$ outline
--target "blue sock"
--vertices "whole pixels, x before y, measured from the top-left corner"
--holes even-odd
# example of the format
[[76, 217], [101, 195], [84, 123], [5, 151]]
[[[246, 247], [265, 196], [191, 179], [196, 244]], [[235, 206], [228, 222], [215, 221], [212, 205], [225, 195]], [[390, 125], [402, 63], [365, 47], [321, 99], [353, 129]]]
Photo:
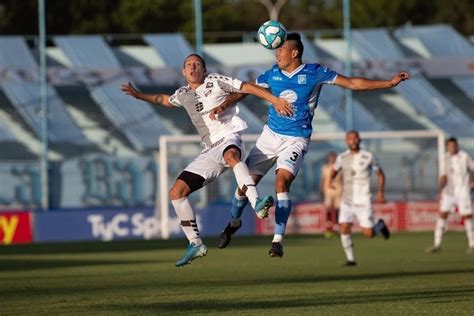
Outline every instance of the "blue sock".
[[284, 235], [286, 229], [286, 225], [291, 212], [292, 203], [287, 192], [282, 193], [277, 193], [277, 203], [275, 211], [275, 226], [274, 233], [278, 235]]
[[240, 197], [240, 199], [239, 199], [234, 195], [233, 200], [232, 198], [231, 215], [232, 219], [235, 220], [240, 219], [242, 215], [243, 211], [249, 200], [245, 197]]
[[384, 223], [380, 221], [378, 221], [373, 227], [373, 231], [375, 236], [379, 235], [384, 225]]

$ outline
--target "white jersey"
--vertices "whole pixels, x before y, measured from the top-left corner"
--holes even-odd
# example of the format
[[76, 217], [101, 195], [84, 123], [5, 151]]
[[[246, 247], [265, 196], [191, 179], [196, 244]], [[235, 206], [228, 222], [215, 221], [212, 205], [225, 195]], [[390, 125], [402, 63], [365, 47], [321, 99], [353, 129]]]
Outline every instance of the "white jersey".
[[470, 174], [470, 170], [474, 172], [474, 162], [470, 156], [464, 151], [460, 150], [454, 155], [447, 153], [445, 155], [445, 161], [444, 168], [440, 174], [447, 176], [447, 183], [443, 191], [444, 194], [451, 196], [469, 196], [470, 192], [470, 186], [469, 182]]
[[174, 94], [170, 96], [169, 100], [173, 105], [184, 108], [188, 114], [202, 139], [203, 146], [208, 147], [215, 143], [219, 140], [226, 136], [246, 129], [247, 125], [238, 115], [239, 110], [237, 106], [230, 107], [223, 112], [219, 114], [218, 120], [212, 120], [208, 117], [211, 110], [222, 103], [229, 94], [233, 92], [239, 92], [243, 81], [218, 74], [210, 74], [205, 77], [204, 83], [194, 91], [190, 89], [189, 85], [181, 87], [176, 90]]
[[370, 181], [371, 172], [380, 169], [373, 154], [365, 150], [361, 149], [357, 153], [353, 154], [348, 150], [338, 155], [332, 169], [336, 171], [342, 171], [343, 184], [342, 193], [342, 200], [349, 205], [367, 206], [371, 204]]

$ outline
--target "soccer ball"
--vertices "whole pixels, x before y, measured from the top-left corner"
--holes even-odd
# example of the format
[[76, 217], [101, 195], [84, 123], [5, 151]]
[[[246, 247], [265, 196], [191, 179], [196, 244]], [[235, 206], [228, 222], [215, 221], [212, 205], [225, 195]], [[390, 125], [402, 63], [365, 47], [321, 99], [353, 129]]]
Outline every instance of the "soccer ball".
[[267, 21], [261, 25], [259, 29], [257, 34], [258, 40], [262, 46], [268, 49], [275, 49], [281, 46], [285, 42], [287, 33], [285, 28], [280, 22], [276, 21]]

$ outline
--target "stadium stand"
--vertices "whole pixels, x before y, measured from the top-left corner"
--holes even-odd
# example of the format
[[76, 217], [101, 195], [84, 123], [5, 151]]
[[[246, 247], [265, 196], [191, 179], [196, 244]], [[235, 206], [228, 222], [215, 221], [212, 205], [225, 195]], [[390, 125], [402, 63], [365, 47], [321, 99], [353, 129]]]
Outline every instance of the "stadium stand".
[[[460, 131], [458, 125], [468, 126], [472, 126], [474, 122], [431, 85], [427, 80], [420, 76], [415, 76], [410, 81], [410, 85], [400, 85], [395, 88], [417, 111], [428, 117], [432, 121], [440, 128], [453, 135], [468, 136], [474, 135], [474, 131], [467, 129]], [[380, 29], [353, 30], [353, 40], [355, 48], [364, 60], [394, 60], [404, 58], [402, 51], [390, 36], [386, 30]]]
[[182, 34], [176, 33], [171, 34], [147, 34], [143, 37], [146, 42], [156, 50], [157, 50], [160, 56], [162, 57], [165, 64], [173, 67], [178, 70], [182, 69], [182, 64], [186, 56], [194, 52], [191, 46], [186, 40]]
[[[394, 35], [401, 41], [406, 39], [414, 38], [420, 41], [423, 46], [429, 54], [429, 57], [474, 57], [474, 48], [472, 44], [449, 25], [414, 26], [408, 25], [394, 32]], [[441, 80], [438, 84], [432, 83], [445, 95], [449, 96], [454, 95], [455, 97], [453, 103], [472, 119], [474, 119], [474, 107], [472, 106], [474, 98], [474, 76], [466, 77], [454, 77], [447, 80]]]
[[[99, 68], [109, 68], [120, 71], [109, 81], [93, 86], [88, 87], [92, 97], [101, 108], [107, 116], [114, 124], [117, 129], [122, 130], [137, 151], [151, 150], [157, 148], [159, 135], [166, 135], [170, 134], [169, 129], [164, 125], [162, 120], [149, 104], [135, 100], [123, 94], [119, 89], [120, 85], [131, 80], [121, 71], [121, 67], [117, 59], [110, 48], [101, 36], [57, 36], [54, 40], [59, 47], [63, 50], [76, 68], [88, 69]], [[154, 135], [157, 137], [149, 137], [149, 135]]]
[[[32, 82], [23, 82], [22, 79], [13, 77], [3, 82], [1, 89], [12, 105], [14, 106], [21, 117], [33, 131], [38, 138], [41, 134], [41, 125], [40, 106], [38, 99], [39, 83], [33, 78]], [[49, 101], [49, 109], [48, 122], [49, 126], [48, 137], [51, 142], [56, 143], [69, 143], [73, 145], [91, 145], [71, 118], [62, 100], [58, 98], [56, 91], [52, 86], [47, 86], [47, 94]], [[29, 71], [34, 75], [38, 73], [38, 67], [32, 53], [26, 44], [25, 40], [21, 37], [0, 37], [0, 67], [18, 69]]]

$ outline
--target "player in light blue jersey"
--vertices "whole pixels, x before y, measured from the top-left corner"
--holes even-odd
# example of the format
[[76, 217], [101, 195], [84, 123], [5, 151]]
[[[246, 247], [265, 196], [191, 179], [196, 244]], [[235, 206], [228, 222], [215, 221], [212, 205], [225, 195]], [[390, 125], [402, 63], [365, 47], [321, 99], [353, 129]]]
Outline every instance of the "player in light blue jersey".
[[[268, 112], [268, 122], [257, 142], [250, 152], [246, 162], [257, 184], [276, 162], [276, 174], [275, 187], [277, 198], [275, 213], [275, 225], [274, 236], [269, 254], [272, 257], [283, 257], [282, 241], [292, 206], [290, 195], [290, 187], [297, 174], [307, 152], [312, 129], [312, 120], [322, 86], [326, 84], [334, 84], [344, 88], [355, 90], [371, 90], [395, 87], [402, 81], [409, 79], [408, 73], [404, 72], [399, 73], [389, 80], [374, 80], [358, 77], [346, 77], [316, 63], [304, 64], [302, 58], [304, 49], [299, 33], [289, 33], [285, 42], [276, 52], [276, 65], [259, 76], [256, 81], [259, 85], [267, 88], [276, 96], [285, 98], [291, 102], [293, 106], [292, 113], [283, 112], [279, 113], [270, 106]], [[244, 193], [237, 189], [232, 202], [230, 222], [220, 235], [218, 247], [223, 248], [229, 244], [231, 237], [241, 226], [240, 218], [247, 201]], [[211, 114], [220, 113], [228, 106], [225, 102]]]

